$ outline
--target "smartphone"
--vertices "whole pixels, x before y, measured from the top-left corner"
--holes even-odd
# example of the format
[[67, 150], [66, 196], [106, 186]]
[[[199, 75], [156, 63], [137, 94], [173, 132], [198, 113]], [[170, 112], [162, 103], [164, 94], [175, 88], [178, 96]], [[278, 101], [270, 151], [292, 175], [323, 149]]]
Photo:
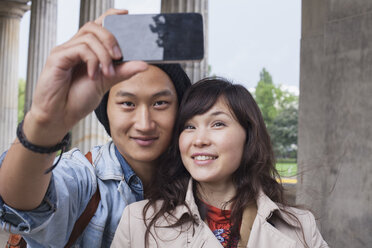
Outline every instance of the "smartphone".
[[144, 14], [122, 15], [114, 15], [106, 16], [103, 22], [103, 26], [113, 34], [117, 40], [123, 56], [120, 60], [114, 62], [122, 62], [136, 60], [140, 60], [148, 62], [161, 63], [176, 63], [184, 61], [197, 61], [203, 59], [204, 55], [204, 46], [203, 19], [201, 14], [197, 13], [171, 13], [167, 14]]

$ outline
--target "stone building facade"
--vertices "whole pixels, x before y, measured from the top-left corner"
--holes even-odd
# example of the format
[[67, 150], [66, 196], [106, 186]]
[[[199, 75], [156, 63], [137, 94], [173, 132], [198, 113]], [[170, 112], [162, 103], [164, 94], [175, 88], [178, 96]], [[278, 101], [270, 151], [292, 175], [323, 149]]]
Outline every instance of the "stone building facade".
[[358, 0], [354, 1], [344, 0], [302, 0], [302, 32], [300, 60], [300, 85], [298, 163], [300, 171], [297, 188], [297, 203], [304, 203], [313, 210], [318, 218], [322, 234], [331, 247], [349, 247], [358, 248], [371, 247], [372, 239], [372, 107], [372, 1]]

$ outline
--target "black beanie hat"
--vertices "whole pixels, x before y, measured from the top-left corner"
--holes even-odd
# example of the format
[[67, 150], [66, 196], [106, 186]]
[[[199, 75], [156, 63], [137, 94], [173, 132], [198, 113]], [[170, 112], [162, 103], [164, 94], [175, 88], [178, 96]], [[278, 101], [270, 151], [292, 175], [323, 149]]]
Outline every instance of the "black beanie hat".
[[[191, 84], [190, 79], [182, 68], [179, 64], [150, 64], [156, 66], [166, 73], [174, 84], [176, 91], [179, 105], [184, 94], [186, 90]], [[104, 95], [99, 105], [95, 110], [96, 115], [101, 124], [103, 125], [107, 133], [111, 136], [109, 122], [107, 114], [107, 106], [109, 91]]]

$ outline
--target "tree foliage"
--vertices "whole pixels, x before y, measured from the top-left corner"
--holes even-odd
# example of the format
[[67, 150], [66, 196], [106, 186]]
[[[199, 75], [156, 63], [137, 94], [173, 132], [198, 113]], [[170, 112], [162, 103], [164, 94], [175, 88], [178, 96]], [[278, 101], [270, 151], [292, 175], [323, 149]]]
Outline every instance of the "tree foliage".
[[260, 80], [257, 85], [255, 92], [255, 97], [258, 104], [262, 112], [266, 125], [270, 125], [273, 121], [275, 117], [277, 114], [277, 109], [275, 108], [275, 104], [276, 100], [275, 97], [275, 93], [276, 89], [274, 84], [266, 82], [262, 80]]
[[297, 152], [298, 124], [297, 126], [298, 118], [298, 110], [295, 106], [290, 106], [281, 110], [274, 120], [273, 124], [269, 130], [272, 140], [274, 151], [277, 157], [286, 158], [297, 158]]
[[277, 158], [297, 158], [297, 143], [298, 97], [290, 92], [283, 90], [281, 86], [275, 86], [271, 76], [267, 70], [264, 67], [260, 74], [260, 80], [257, 85], [255, 91], [255, 99], [262, 113], [265, 123], [270, 134], [274, 149], [275, 154]]
[[25, 95], [26, 81], [23, 79], [19, 79], [18, 84], [18, 124], [24, 117], [24, 113]]

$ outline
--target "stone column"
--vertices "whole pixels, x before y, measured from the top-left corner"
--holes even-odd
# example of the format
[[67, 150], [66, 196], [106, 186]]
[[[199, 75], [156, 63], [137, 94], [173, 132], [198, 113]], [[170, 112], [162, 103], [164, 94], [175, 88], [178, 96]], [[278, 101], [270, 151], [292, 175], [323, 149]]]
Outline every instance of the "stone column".
[[57, 0], [33, 0], [31, 7], [30, 30], [29, 36], [28, 59], [27, 78], [26, 82], [25, 103], [24, 110], [25, 114], [30, 109], [34, 90], [41, 71], [51, 50], [56, 44], [57, 20]]
[[194, 12], [201, 13], [203, 17], [204, 25], [204, 59], [200, 62], [190, 62], [182, 63], [183, 67], [190, 78], [191, 82], [194, 83], [199, 80], [207, 76], [208, 76], [208, 46], [207, 48], [208, 42], [208, 0], [161, 0], [161, 12], [164, 13]]
[[0, 1], [0, 138], [0, 152], [1, 152], [8, 148], [16, 137], [18, 97], [18, 69], [19, 47], [19, 43], [20, 21], [23, 15], [30, 8], [27, 4], [28, 1]]
[[[72, 138], [71, 147], [78, 147], [81, 151], [85, 153], [89, 151], [93, 146], [106, 143], [110, 139], [103, 127], [99, 122], [96, 117], [95, 113], [91, 113], [84, 119], [79, 122], [72, 130]], [[83, 26], [86, 22], [95, 20], [108, 9], [114, 7], [114, 0], [81, 0], [80, 11], [80, 18], [79, 27]]]
[[298, 164], [300, 172], [297, 191], [297, 203], [305, 204], [313, 210], [318, 218], [322, 235], [331, 247], [351, 247], [356, 248], [369, 247], [372, 242], [372, 164], [371, 160], [372, 148], [372, 99], [372, 22], [371, 1], [363, 1], [355, 2], [344, 0], [337, 1], [329, 0], [314, 0], [310, 1], [302, 0], [302, 28], [300, 70], [299, 140]]
[[80, 27], [89, 21], [93, 21], [94, 20], [100, 16], [107, 10], [114, 7], [114, 0], [81, 0], [80, 7], [80, 18], [79, 25]]

